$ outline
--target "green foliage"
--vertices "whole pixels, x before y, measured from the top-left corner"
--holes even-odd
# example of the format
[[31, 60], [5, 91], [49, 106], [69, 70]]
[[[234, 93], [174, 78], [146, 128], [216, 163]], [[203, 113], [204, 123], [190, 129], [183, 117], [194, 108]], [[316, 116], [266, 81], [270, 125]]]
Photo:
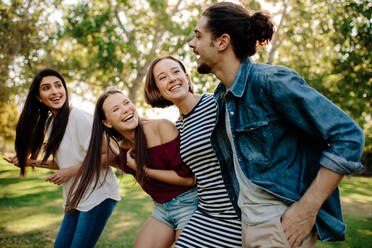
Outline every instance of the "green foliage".
[[258, 11], [256, 10], [261, 10], [261, 5], [259, 1], [253, 0], [240, 0], [240, 3], [247, 8], [251, 10]]
[[[364, 130], [366, 137], [366, 148], [371, 150], [372, 134], [372, 66], [372, 49], [371, 26], [372, 5], [367, 0], [357, 1], [331, 0], [327, 1], [315, 0], [298, 1], [294, 0], [284, 1], [269, 1], [278, 9], [273, 14], [281, 17], [284, 14], [284, 21], [278, 32], [277, 42], [279, 45], [276, 49], [273, 63], [286, 66], [296, 71], [312, 86], [340, 107], [355, 120]], [[259, 56], [260, 61], [264, 61], [268, 56], [264, 53]], [[288, 6], [287, 11], [283, 12], [286, 4]]]
[[15, 139], [15, 133], [16, 125], [18, 120], [18, 116], [17, 105], [13, 103], [9, 103], [1, 102], [0, 100], [0, 137], [2, 137], [4, 142], [6, 143], [10, 143], [14, 141]]
[[[137, 106], [145, 108], [142, 91], [145, 73], [150, 62], [156, 56], [170, 54], [182, 59], [188, 68], [197, 93], [212, 92], [219, 81], [213, 76], [197, 74], [195, 64], [196, 58], [187, 44], [193, 36], [193, 30], [202, 11], [215, 0], [202, 1], [141, 0], [78, 1], [72, 4], [58, 5], [61, 1], [44, 1], [17, 0], [0, 2], [0, 35], [2, 39], [0, 46], [0, 102], [14, 101], [21, 102], [35, 73], [43, 67], [52, 67], [60, 71], [65, 77], [72, 92], [92, 101], [106, 89], [115, 88], [127, 91], [132, 100], [137, 100]], [[255, 1], [241, 0], [242, 4], [254, 10], [261, 9], [266, 1], [274, 6], [269, 9], [276, 18], [278, 35], [271, 45], [261, 50], [253, 59], [258, 62], [265, 62], [287, 66], [298, 72], [309, 84], [334, 102], [355, 119], [365, 132], [367, 149], [372, 150], [372, 80], [371, 3], [367, 0], [356, 1], [336, 0], [307, 0]], [[62, 14], [61, 24], [57, 24], [50, 16], [57, 12]], [[20, 97], [11, 97], [18, 93]]]
[[63, 63], [58, 66], [67, 70], [74, 70], [74, 79], [78, 82], [86, 82], [89, 86], [89, 91], [96, 96], [109, 87], [113, 87], [126, 90], [132, 100], [136, 100], [137, 95], [142, 86], [147, 67], [156, 56], [168, 54], [172, 54], [183, 60], [186, 56], [187, 43], [193, 35], [193, 29], [201, 12], [200, 2], [192, 2], [159, 0], [137, 1], [127, 0], [125, 1], [97, 1], [72, 5], [65, 10], [65, 25], [61, 31], [60, 42], [53, 53], [57, 57], [63, 57]]
[[52, 30], [48, 21], [47, 10], [51, 5], [48, 1], [41, 0], [37, 1], [16, 0], [14, 1], [1, 1], [0, 6], [0, 35], [1, 39], [0, 48], [0, 102], [7, 102], [11, 96], [17, 93], [24, 87], [26, 82], [32, 77], [36, 69], [43, 57], [44, 49], [50, 45], [50, 41], [49, 37], [52, 36]]
[[334, 75], [336, 80], [331, 80], [333, 97], [332, 100], [344, 109], [366, 129], [367, 140], [366, 145], [372, 145], [372, 136], [371, 119], [372, 107], [372, 40], [371, 31], [372, 5], [369, 1], [350, 2], [349, 1], [340, 3], [340, 8], [334, 9], [332, 11], [334, 33], [331, 37], [332, 41], [339, 55], [331, 60], [332, 66], [331, 74]]

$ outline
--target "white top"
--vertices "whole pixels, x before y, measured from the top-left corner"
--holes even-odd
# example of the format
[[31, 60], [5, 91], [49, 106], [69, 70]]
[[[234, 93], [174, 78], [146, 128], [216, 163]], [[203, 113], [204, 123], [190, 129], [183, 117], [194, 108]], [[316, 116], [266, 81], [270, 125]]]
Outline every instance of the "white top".
[[240, 166], [236, 153], [231, 131], [231, 127], [228, 113], [226, 107], [225, 120], [226, 131], [230, 142], [233, 153], [234, 166], [236, 177], [237, 177], [240, 189], [238, 199], [238, 205], [241, 210], [242, 216], [242, 222], [253, 225], [264, 223], [279, 217], [284, 213], [288, 206], [282, 202], [275, 196], [257, 186], [248, 179], [244, 174]]
[[[70, 113], [68, 122], [64, 136], [56, 153], [55, 159], [60, 169], [61, 168], [67, 168], [82, 163], [86, 154], [89, 145], [93, 121], [91, 115], [79, 109], [72, 108]], [[108, 198], [118, 201], [121, 199], [120, 196], [118, 182], [116, 177], [110, 167], [107, 169], [102, 171], [101, 175], [95, 190], [91, 194], [86, 194], [81, 200], [76, 209], [80, 211], [88, 211], [95, 207]], [[63, 208], [65, 207], [67, 196], [74, 180], [74, 176], [63, 184], [63, 196], [64, 200], [63, 204]], [[88, 187], [87, 192], [90, 193], [94, 185], [95, 179], [92, 184]], [[48, 127], [47, 133], [49, 137], [51, 131], [52, 123]], [[107, 170], [107, 176], [105, 182], [104, 179]]]

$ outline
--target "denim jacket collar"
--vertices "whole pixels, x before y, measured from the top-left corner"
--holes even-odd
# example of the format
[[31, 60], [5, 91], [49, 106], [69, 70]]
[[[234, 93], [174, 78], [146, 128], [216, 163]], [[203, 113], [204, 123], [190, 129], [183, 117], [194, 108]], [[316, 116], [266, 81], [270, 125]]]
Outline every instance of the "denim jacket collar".
[[229, 89], [234, 96], [237, 97], [242, 97], [242, 96], [244, 92], [247, 87], [248, 81], [247, 79], [249, 75], [249, 72], [251, 68], [252, 64], [249, 59], [247, 60], [243, 60], [241, 64], [238, 72], [233, 83]]
[[[241, 64], [237, 74], [231, 86], [228, 90], [229, 91], [236, 97], [242, 97], [246, 88], [247, 83], [248, 85], [248, 81], [247, 79], [249, 75], [249, 72], [251, 68], [252, 64], [248, 58], [247, 60], [243, 60]], [[214, 93], [216, 100], [218, 99], [220, 95], [224, 92], [226, 92], [226, 87], [220, 82]]]

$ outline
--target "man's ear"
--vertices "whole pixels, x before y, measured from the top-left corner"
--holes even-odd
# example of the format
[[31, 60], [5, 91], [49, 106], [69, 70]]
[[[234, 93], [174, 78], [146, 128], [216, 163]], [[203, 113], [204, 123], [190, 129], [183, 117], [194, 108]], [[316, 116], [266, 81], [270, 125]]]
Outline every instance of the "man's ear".
[[105, 120], [102, 120], [102, 124], [109, 128], [112, 128], [112, 126], [109, 121]]
[[230, 45], [231, 41], [230, 35], [225, 33], [223, 34], [219, 37], [218, 37], [216, 41], [218, 51], [223, 51], [227, 49]]

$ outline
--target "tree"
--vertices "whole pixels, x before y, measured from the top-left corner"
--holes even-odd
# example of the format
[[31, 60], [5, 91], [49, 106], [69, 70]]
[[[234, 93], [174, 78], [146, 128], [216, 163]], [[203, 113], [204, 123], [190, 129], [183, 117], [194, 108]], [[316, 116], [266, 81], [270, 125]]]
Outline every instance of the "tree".
[[334, 0], [323, 1], [317, 0], [283, 0], [281, 1], [269, 1], [274, 7], [273, 14], [279, 16], [276, 36], [268, 52], [260, 53], [259, 60], [270, 63], [284, 65], [296, 71], [313, 87], [330, 99], [356, 120], [363, 129], [366, 135], [366, 147], [370, 146], [372, 141], [372, 107], [372, 65], [371, 18], [371, 5], [366, 0], [358, 1]]
[[332, 99], [338, 104], [347, 110], [349, 114], [363, 126], [366, 134], [366, 144], [372, 151], [372, 42], [371, 29], [372, 7], [371, 3], [367, 1], [343, 1], [339, 3], [339, 7], [328, 11], [332, 14], [332, 22], [334, 31], [331, 38], [338, 55], [331, 59], [332, 68], [331, 76], [328, 80], [332, 87], [330, 91], [334, 96]]
[[[131, 99], [135, 101], [143, 82], [146, 71], [150, 63], [156, 56], [168, 54], [174, 55], [183, 60], [188, 57], [186, 43], [191, 39], [196, 22], [201, 12], [201, 7], [209, 3], [204, 0], [202, 5], [197, 1], [142, 0], [138, 1], [128, 0], [95, 1], [73, 5], [66, 9], [64, 28], [61, 32], [61, 38], [57, 48], [52, 54], [57, 58], [58, 67], [74, 72], [74, 79], [79, 83], [78, 94], [84, 94], [88, 90], [95, 96], [110, 87], [114, 87], [127, 90]], [[88, 86], [82, 87], [81, 82], [85, 82]]]
[[3, 102], [0, 102], [0, 137], [2, 137], [2, 141], [6, 144], [12, 143], [15, 139], [15, 132], [16, 126], [18, 119], [18, 113], [16, 104], [12, 103], [8, 104]]
[[41, 61], [45, 52], [44, 48], [50, 44], [50, 39], [52, 31], [51, 24], [48, 20], [48, 10], [52, 5], [47, 1], [41, 0], [37, 1], [27, 0], [14, 0], [10, 1], [0, 1], [0, 35], [1, 39], [0, 48], [0, 102], [9, 102], [10, 96], [19, 92], [20, 88], [24, 87], [33, 75]]
[[[34, 74], [43, 67], [52, 67], [62, 72], [69, 83], [69, 87], [74, 93], [92, 99], [108, 88], [114, 87], [128, 91], [131, 100], [136, 100], [139, 107], [143, 104], [142, 94], [138, 94], [141, 90], [146, 70], [151, 60], [158, 55], [172, 54], [183, 60], [189, 69], [197, 92], [212, 92], [218, 82], [212, 75], [201, 75], [196, 72], [195, 57], [186, 43], [193, 37], [193, 30], [202, 11], [214, 1], [190, 0], [135, 0], [81, 1], [76, 4], [58, 6], [58, 10], [63, 14], [63, 25], [59, 26], [49, 19], [51, 13], [57, 12], [55, 4], [62, 1], [55, 1], [51, 5], [48, 1], [14, 0], [0, 3], [0, 34], [2, 38], [0, 45], [0, 101], [8, 101], [10, 94], [22, 93], [31, 81]], [[270, 10], [274, 16], [278, 16], [275, 37], [272, 43], [252, 58], [256, 61], [284, 65], [296, 71], [312, 86], [329, 98], [354, 118], [364, 129], [366, 136], [366, 144], [371, 146], [372, 138], [372, 106], [371, 29], [371, 4], [366, 0], [355, 1], [337, 0], [303, 0], [285, 0], [275, 1], [241, 0], [242, 4], [252, 9], [261, 9], [265, 2], [273, 4]]]

